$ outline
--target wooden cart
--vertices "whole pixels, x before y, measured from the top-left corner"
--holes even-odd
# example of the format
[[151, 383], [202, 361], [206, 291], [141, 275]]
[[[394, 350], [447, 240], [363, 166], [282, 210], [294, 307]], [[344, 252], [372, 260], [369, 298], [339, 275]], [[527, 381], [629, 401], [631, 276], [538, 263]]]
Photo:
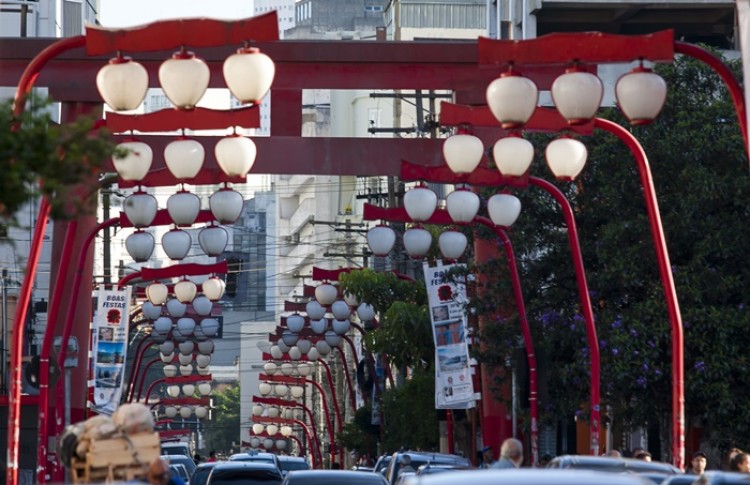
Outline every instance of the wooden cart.
[[160, 442], [158, 433], [140, 433], [108, 439], [92, 441], [85, 460], [77, 458], [72, 459], [71, 472], [73, 483], [111, 483], [117, 481], [126, 481], [145, 478], [150, 464], [160, 456]]

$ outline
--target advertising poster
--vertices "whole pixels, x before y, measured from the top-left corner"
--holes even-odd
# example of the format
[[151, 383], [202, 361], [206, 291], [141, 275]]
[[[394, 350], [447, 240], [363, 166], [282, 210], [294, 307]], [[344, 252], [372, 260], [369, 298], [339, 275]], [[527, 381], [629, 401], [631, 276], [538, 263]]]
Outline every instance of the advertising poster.
[[92, 350], [92, 363], [94, 386], [94, 409], [97, 413], [111, 415], [119, 404], [121, 399], [128, 340], [129, 308], [131, 288], [109, 290], [102, 288], [98, 290], [96, 310], [93, 323]]
[[463, 409], [473, 406], [474, 395], [467, 338], [467, 319], [465, 313], [466, 289], [464, 284], [452, 282], [444, 276], [457, 265], [438, 265], [431, 268], [428, 263], [424, 263], [423, 267], [436, 352], [436, 379], [435, 396], [437, 409]]

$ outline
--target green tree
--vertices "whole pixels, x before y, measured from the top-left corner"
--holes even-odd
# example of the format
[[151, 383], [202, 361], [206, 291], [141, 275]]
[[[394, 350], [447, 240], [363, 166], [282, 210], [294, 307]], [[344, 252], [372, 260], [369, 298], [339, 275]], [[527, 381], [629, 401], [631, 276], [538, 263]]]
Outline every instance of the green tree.
[[242, 439], [238, 434], [241, 422], [240, 415], [240, 385], [234, 385], [223, 390], [215, 392], [213, 396], [214, 408], [212, 412], [212, 419], [206, 422], [204, 435], [205, 441], [206, 451], [214, 450], [218, 452], [222, 451], [227, 453], [232, 447], [232, 443], [236, 443]]
[[415, 450], [437, 450], [439, 446], [438, 414], [435, 406], [434, 387], [435, 389], [434, 371], [419, 369], [400, 385], [385, 392], [382, 398], [382, 409], [385, 422], [384, 437], [385, 435], [384, 448], [389, 451], [396, 451], [402, 447]]
[[[701, 422], [705, 438], [720, 447], [732, 442], [746, 446], [750, 425], [750, 395], [742, 384], [748, 369], [749, 334], [745, 330], [750, 323], [745, 290], [750, 282], [749, 243], [743, 232], [750, 220], [747, 203], [750, 192], [748, 165], [731, 100], [721, 80], [700, 62], [681, 56], [674, 63], [656, 68], [669, 85], [667, 105], [653, 124], [631, 129], [646, 151], [651, 165], [685, 328], [686, 423]], [[623, 430], [671, 420], [671, 332], [638, 172], [631, 153], [617, 138], [598, 131], [584, 141], [590, 151], [588, 164], [575, 184], [559, 183], [574, 207], [597, 325], [602, 367], [602, 403], [613, 406], [615, 425]], [[521, 264], [525, 295], [545, 384], [541, 403], [542, 419], [568, 417], [581, 413], [589, 399], [589, 353], [567, 238], [560, 211], [547, 195], [530, 189], [519, 193], [525, 210], [511, 233]], [[498, 354], [508, 354], [506, 344], [519, 338], [518, 326], [512, 316], [484, 336]], [[599, 115], [628, 126], [617, 111], [607, 109]], [[535, 161], [533, 173], [550, 180], [540, 160]], [[550, 137], [536, 136], [533, 143], [540, 149]], [[511, 301], [507, 283], [497, 288], [506, 291], [505, 301]], [[730, 63], [739, 74], [739, 62]]]
[[380, 434], [380, 427], [372, 424], [372, 406], [368, 402], [366, 405], [359, 408], [356, 412], [353, 420], [345, 424], [343, 430], [337, 435], [337, 442], [348, 450], [354, 450], [374, 456], [376, 452]]
[[14, 115], [11, 101], [0, 103], [0, 204], [0, 220], [7, 224], [15, 222], [14, 215], [18, 209], [39, 193], [51, 202], [51, 216], [56, 219], [77, 217], [88, 198], [97, 194], [99, 186], [95, 183], [82, 198], [79, 191], [73, 196], [75, 190], [79, 189], [82, 182], [89, 183], [98, 177], [103, 163], [115, 153], [115, 146], [105, 129], [94, 129], [94, 120], [89, 117], [82, 117], [72, 123], [58, 125], [51, 120], [47, 101], [30, 98], [27, 109], [18, 116]]

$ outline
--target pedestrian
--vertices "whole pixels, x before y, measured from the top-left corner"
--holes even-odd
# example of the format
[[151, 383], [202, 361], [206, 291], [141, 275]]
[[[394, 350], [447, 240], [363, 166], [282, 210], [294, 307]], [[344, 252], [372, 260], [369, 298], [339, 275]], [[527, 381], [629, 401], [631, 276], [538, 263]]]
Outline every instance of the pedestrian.
[[731, 462], [731, 466], [730, 471], [734, 471], [746, 473], [750, 473], [750, 455], [747, 453], [741, 452], [736, 454], [733, 458]]
[[208, 462], [216, 462], [217, 460], [216, 456], [216, 452], [213, 450], [212, 449], [209, 453], [209, 457], [207, 461]]
[[199, 453], [195, 453], [193, 458], [196, 466], [200, 464], [202, 462], [202, 458]]
[[733, 470], [732, 465], [734, 457], [738, 454], [744, 451], [736, 447], [732, 447], [727, 453], [724, 465], [724, 470], [729, 471]]
[[608, 451], [605, 456], [611, 457], [614, 458], [622, 458], [622, 455], [620, 451], [616, 449], [612, 449]]
[[484, 469], [493, 467], [492, 466], [495, 462], [493, 454], [493, 448], [490, 446], [486, 446], [481, 449], [481, 455], [482, 461], [479, 467]]
[[690, 466], [686, 472], [686, 473], [690, 474], [701, 475], [705, 472], [707, 464], [707, 458], [706, 454], [701, 451], [696, 451], [698, 452], [693, 453]]
[[634, 458], [645, 461], [650, 462], [652, 461], [652, 455], [647, 451], [643, 450], [638, 452], [638, 453], [634, 455]]
[[522, 463], [524, 458], [523, 453], [523, 446], [521, 442], [514, 438], [507, 438], [502, 444], [500, 450], [500, 457], [498, 461], [493, 464], [491, 468], [498, 469], [519, 468]]

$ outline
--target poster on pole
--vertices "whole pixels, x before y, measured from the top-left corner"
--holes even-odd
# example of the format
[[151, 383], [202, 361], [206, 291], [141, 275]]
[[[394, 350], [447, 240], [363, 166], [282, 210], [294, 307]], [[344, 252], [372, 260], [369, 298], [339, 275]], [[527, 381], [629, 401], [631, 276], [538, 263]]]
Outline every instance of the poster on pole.
[[426, 261], [423, 266], [435, 346], [435, 400], [437, 409], [465, 409], [474, 405], [474, 394], [467, 338], [467, 322], [465, 306], [467, 301], [465, 284], [452, 281], [446, 276], [451, 269], [463, 266], [455, 264], [430, 266]]
[[101, 286], [98, 291], [96, 309], [93, 322], [92, 351], [92, 366], [94, 386], [94, 403], [93, 410], [101, 414], [111, 415], [120, 403], [125, 366], [128, 341], [129, 311], [131, 288], [117, 289], [108, 290]]

